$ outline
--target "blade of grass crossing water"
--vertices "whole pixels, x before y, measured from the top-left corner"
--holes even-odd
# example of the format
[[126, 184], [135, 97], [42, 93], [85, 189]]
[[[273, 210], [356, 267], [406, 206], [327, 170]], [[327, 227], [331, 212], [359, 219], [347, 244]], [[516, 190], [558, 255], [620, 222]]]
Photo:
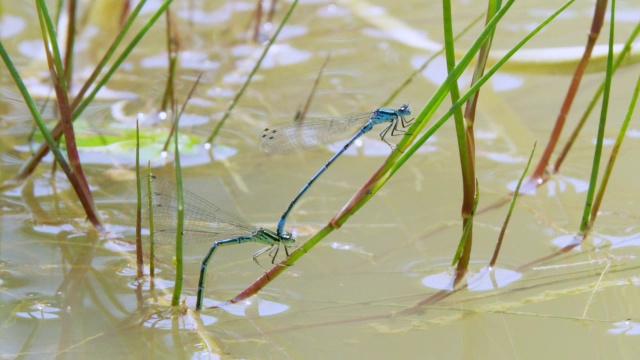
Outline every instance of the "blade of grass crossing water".
[[533, 156], [536, 148], [537, 143], [534, 143], [533, 147], [530, 153], [528, 161], [518, 182], [513, 194], [510, 205], [505, 218], [492, 258], [489, 263], [489, 267], [493, 267], [495, 265], [506, 231], [509, 222], [514, 209], [517, 198], [522, 184], [532, 161]]

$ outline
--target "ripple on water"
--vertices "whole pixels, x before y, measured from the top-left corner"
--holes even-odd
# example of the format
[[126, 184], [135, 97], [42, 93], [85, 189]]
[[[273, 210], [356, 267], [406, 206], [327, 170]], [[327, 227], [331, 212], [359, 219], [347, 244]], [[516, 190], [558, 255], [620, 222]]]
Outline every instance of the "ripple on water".
[[[200, 328], [199, 323], [200, 320], [203, 326], [207, 326], [215, 323], [219, 320], [215, 317], [207, 314], [200, 313], [198, 321], [183, 307], [179, 306], [180, 307], [163, 307], [149, 316], [142, 324], [146, 327], [163, 330], [176, 330], [176, 324], [179, 329], [181, 329], [194, 331]], [[168, 296], [166, 301], [170, 301]], [[176, 312], [178, 316], [176, 322]]]
[[[151, 289], [152, 282], [155, 290], [174, 288], [175, 281], [166, 279], [160, 276], [165, 271], [160, 267], [156, 267], [154, 271], [154, 278], [149, 277], [150, 269], [148, 265], [143, 265], [143, 273], [144, 277], [140, 279], [137, 278], [137, 265], [132, 263], [127, 259], [112, 259], [110, 258], [101, 263], [98, 257], [94, 262], [94, 267], [106, 273], [117, 275], [119, 279], [123, 280], [126, 287], [130, 289], [136, 289], [140, 288], [147, 291]], [[171, 276], [170, 274], [166, 276]]]
[[[552, 179], [549, 179], [546, 183], [547, 195], [550, 197], [554, 197], [561, 193], [567, 193], [571, 189], [573, 189], [574, 193], [580, 193], [585, 192], [588, 188], [588, 182], [582, 179], [567, 176], [559, 174], [555, 174]], [[536, 194], [537, 188], [533, 187], [528, 190], [521, 188], [520, 192], [525, 194], [534, 195]], [[507, 188], [511, 191], [514, 191], [519, 179], [515, 179], [507, 184]]]

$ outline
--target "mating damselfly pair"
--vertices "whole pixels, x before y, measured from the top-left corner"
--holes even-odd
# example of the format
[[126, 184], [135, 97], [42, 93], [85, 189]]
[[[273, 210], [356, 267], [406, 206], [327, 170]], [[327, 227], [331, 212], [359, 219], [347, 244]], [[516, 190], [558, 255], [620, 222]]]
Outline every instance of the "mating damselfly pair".
[[[381, 139], [394, 148], [385, 138], [386, 135], [404, 131], [409, 122], [405, 117], [411, 114], [410, 106], [405, 104], [396, 109], [381, 108], [371, 112], [327, 119], [312, 119], [299, 123], [288, 123], [266, 128], [260, 138], [260, 150], [269, 153], [284, 153], [302, 149], [334, 140], [356, 125], [361, 126], [357, 133], [306, 183], [289, 205], [279, 220], [276, 232], [254, 226], [240, 217], [223, 210], [190, 191], [183, 191], [185, 222], [183, 236], [185, 244], [205, 241], [214, 242], [202, 261], [195, 309], [200, 310], [203, 303], [207, 269], [216, 249], [220, 246], [253, 242], [269, 245], [254, 254], [253, 259], [259, 264], [256, 257], [268, 251], [274, 263], [280, 244], [284, 246], [285, 253], [288, 257], [287, 245], [292, 244], [295, 240], [291, 233], [284, 231], [285, 222], [296, 203], [324, 171], [361, 136], [370, 131], [378, 124], [389, 123], [380, 134]], [[149, 214], [153, 214], [155, 239], [159, 244], [173, 242], [176, 234], [175, 221], [177, 217], [176, 186], [170, 181], [153, 176], [150, 178], [151, 188], [142, 198], [148, 203], [146, 209]]]

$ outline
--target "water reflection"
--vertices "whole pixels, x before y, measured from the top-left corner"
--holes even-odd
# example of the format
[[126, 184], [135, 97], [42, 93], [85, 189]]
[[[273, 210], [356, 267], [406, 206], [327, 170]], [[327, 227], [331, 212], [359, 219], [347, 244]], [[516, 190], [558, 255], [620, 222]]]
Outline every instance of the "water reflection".
[[640, 323], [629, 320], [624, 320], [626, 321], [617, 322], [613, 324], [613, 328], [609, 329], [607, 332], [611, 334], [622, 335], [640, 335]]
[[[589, 236], [587, 245], [591, 248], [595, 248], [595, 252], [604, 248], [611, 249], [640, 246], [640, 233], [634, 233], [634, 234], [623, 236], [618, 236], [602, 234], [593, 235]], [[578, 251], [582, 251], [582, 237], [575, 235], [564, 235], [552, 239], [551, 243], [560, 248], [572, 245], [577, 245], [573, 250]]]
[[[219, 68], [221, 63], [210, 58], [206, 52], [191, 50], [187, 50], [178, 52], [178, 56], [181, 68], [203, 71], [211, 71]], [[169, 67], [167, 54], [162, 52], [160, 53], [143, 58], [140, 63], [144, 67], [150, 69], [165, 69]]]
[[15, 312], [15, 316], [18, 318], [36, 320], [56, 320], [60, 318], [60, 313], [63, 309], [51, 305], [45, 302], [29, 300], [23, 302], [19, 307], [21, 310]]
[[214, 25], [222, 26], [225, 22], [229, 20], [234, 12], [246, 12], [254, 10], [256, 6], [252, 3], [246, 2], [237, 2], [226, 2], [218, 8], [214, 10], [208, 11], [191, 6], [186, 9], [181, 9], [177, 11], [179, 17], [192, 23], [200, 24], [208, 26], [216, 26]]
[[[223, 310], [233, 315], [243, 317], [259, 315], [257, 316], [270, 316], [283, 313], [291, 308], [285, 304], [267, 300], [255, 296], [241, 302], [233, 304], [228, 304], [221, 306], [219, 305], [225, 302], [212, 299], [205, 298], [203, 304], [203, 308], [218, 306]], [[187, 303], [191, 303], [195, 308], [195, 297], [188, 297]]]
[[[588, 182], [585, 180], [571, 177], [559, 174], [555, 174], [546, 182], [545, 186], [547, 190], [547, 195], [550, 197], [555, 197], [562, 193], [566, 193], [569, 189], [573, 189], [575, 194], [585, 192], [588, 188]], [[535, 195], [539, 187], [527, 187], [523, 186], [520, 190], [521, 194]], [[518, 181], [517, 179], [507, 183], [507, 189], [514, 191], [517, 185]]]
[[[477, 272], [469, 271], [466, 276], [467, 284], [467, 288], [472, 291], [482, 291], [493, 290], [505, 287], [513, 283], [522, 278], [522, 274], [512, 270], [496, 267], [492, 268], [488, 267], [484, 267]], [[428, 287], [441, 290], [454, 290], [453, 284], [455, 277], [452, 270], [442, 272], [427, 276], [422, 279], [422, 284]]]
[[[264, 70], [282, 66], [288, 66], [302, 63], [312, 58], [312, 53], [308, 51], [298, 49], [288, 44], [273, 44], [262, 62], [261, 67]], [[244, 45], [238, 45], [232, 49], [233, 55], [242, 56], [241, 60], [238, 60], [236, 65], [240, 68], [251, 69], [256, 63], [257, 59], [255, 56], [245, 57], [249, 53], [257, 51], [255, 45], [242, 44]], [[244, 83], [246, 76], [225, 78], [225, 82], [233, 79], [233, 83]], [[261, 55], [262, 48], [258, 53], [252, 55]]]
[[[466, 276], [467, 288], [472, 291], [483, 291], [499, 289], [508, 286], [522, 278], [522, 273], [508, 269], [499, 267], [490, 267], [486, 266], [476, 271], [472, 270], [468, 271]], [[455, 268], [446, 265], [445, 270], [422, 277], [420, 281], [425, 286], [433, 289], [444, 290], [454, 290], [453, 284], [455, 277]], [[408, 277], [419, 278], [423, 275], [420, 269], [426, 266], [433, 266], [424, 260], [420, 260], [411, 262], [404, 266], [403, 270]], [[441, 266], [433, 265], [437, 268]]]
[[7, 39], [11, 38], [24, 30], [26, 26], [26, 20], [20, 17], [15, 16], [8, 14], [3, 14], [0, 18], [0, 38]]

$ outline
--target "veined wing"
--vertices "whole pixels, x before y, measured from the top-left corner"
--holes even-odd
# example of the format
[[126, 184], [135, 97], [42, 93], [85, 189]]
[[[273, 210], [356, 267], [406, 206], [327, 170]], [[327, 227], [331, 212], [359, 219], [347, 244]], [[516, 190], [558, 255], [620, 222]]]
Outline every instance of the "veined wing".
[[[223, 210], [194, 193], [183, 189], [184, 205], [184, 214], [185, 218], [183, 239], [186, 244], [197, 242], [213, 242], [218, 240], [251, 234], [256, 228], [239, 216]], [[155, 242], [162, 244], [170, 244], [175, 242], [177, 213], [176, 186], [173, 182], [152, 175], [151, 180], [152, 207], [153, 213]], [[146, 213], [146, 222], [149, 218], [149, 205], [147, 183], [148, 178], [144, 177], [141, 184], [143, 213]]]
[[267, 153], [278, 154], [286, 153], [296, 151], [326, 143], [342, 138], [348, 137], [352, 134], [351, 130], [356, 127], [361, 127], [370, 119], [372, 112], [356, 113], [338, 117], [328, 118], [310, 118], [301, 123], [291, 122], [270, 126], [263, 130], [259, 140], [259, 146], [260, 150]]

